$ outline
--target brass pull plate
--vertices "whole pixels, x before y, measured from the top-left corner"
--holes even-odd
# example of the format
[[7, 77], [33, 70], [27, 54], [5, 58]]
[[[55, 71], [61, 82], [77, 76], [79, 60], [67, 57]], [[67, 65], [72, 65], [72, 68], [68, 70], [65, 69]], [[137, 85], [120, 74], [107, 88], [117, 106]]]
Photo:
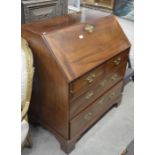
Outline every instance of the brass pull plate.
[[87, 100], [91, 98], [94, 94], [94, 92], [92, 91], [90, 92], [88, 92], [85, 97], [86, 100], [87, 98]]
[[89, 121], [92, 117], [92, 112], [88, 112], [90, 113], [87, 113], [84, 117], [85, 120]]
[[116, 58], [114, 61], [113, 61], [116, 66], [120, 64], [121, 60], [121, 57]]
[[95, 77], [96, 77], [96, 74], [94, 73], [92, 74], [91, 74], [86, 78], [86, 82], [87, 80], [89, 84], [93, 82]]
[[84, 28], [85, 31], [90, 32], [90, 33], [94, 31], [95, 25], [91, 24], [86, 24]]

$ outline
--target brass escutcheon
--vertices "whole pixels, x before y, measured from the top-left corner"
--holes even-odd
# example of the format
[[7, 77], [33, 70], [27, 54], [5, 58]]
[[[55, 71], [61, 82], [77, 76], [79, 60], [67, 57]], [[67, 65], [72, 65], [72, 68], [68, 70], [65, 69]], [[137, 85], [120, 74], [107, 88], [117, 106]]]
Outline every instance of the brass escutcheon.
[[105, 99], [103, 98], [99, 100], [97, 104], [102, 105], [103, 104]]
[[86, 24], [84, 28], [85, 31], [89, 32], [93, 32], [93, 31], [95, 27], [95, 25], [91, 24]]

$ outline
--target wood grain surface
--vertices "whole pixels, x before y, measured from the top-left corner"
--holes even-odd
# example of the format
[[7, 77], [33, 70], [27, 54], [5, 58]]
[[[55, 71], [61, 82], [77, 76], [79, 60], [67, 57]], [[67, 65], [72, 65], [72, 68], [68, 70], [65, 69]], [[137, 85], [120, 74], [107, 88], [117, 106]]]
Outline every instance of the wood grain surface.
[[22, 37], [26, 39], [33, 52], [35, 71], [33, 84], [32, 97], [30, 105], [29, 116], [31, 123], [38, 123], [53, 133], [59, 141], [64, 152], [69, 153], [73, 150], [78, 139], [95, 123], [114, 105], [121, 102], [122, 83], [126, 67], [130, 46], [129, 42], [114, 16], [109, 16], [103, 17], [87, 13], [84, 21], [82, 15], [79, 13], [75, 13], [60, 17], [56, 17], [45, 21], [22, 25]]

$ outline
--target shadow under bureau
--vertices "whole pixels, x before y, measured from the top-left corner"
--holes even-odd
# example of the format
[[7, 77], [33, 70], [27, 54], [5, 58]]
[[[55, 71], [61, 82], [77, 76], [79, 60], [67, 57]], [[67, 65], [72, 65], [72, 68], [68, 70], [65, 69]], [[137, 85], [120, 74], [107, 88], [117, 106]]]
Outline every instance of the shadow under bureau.
[[53, 133], [59, 141], [63, 150], [67, 153], [71, 152], [74, 148], [77, 141], [83, 134], [86, 131], [110, 109], [114, 105], [118, 105], [121, 101], [123, 83], [123, 79], [126, 68], [127, 61], [130, 48], [130, 44], [119, 24], [114, 16], [108, 16], [102, 17], [90, 14], [86, 14], [85, 20], [81, 20], [81, 14], [79, 13], [54, 18], [46, 21], [22, 25], [22, 35], [28, 42], [33, 52], [35, 69], [31, 103], [30, 102], [29, 118], [32, 123], [39, 123]]

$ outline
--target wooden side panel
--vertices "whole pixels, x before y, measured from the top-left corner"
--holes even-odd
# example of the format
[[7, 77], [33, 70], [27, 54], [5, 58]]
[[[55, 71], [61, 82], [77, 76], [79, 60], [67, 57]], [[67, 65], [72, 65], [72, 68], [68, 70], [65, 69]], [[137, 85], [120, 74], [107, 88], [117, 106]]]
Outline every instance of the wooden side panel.
[[44, 126], [56, 131], [59, 135], [66, 139], [70, 138], [69, 137], [69, 127], [68, 120], [69, 122], [69, 117], [68, 110], [69, 112], [68, 97], [68, 86], [66, 78], [65, 78], [63, 73], [59, 67], [53, 56], [51, 52], [49, 52], [43, 41], [41, 37], [32, 33], [30, 33], [23, 29], [22, 32], [23, 37], [28, 41], [31, 48], [33, 52], [34, 58], [35, 71], [34, 78], [33, 90], [32, 94], [32, 98], [30, 106], [30, 110], [29, 114], [31, 119], [40, 123]]

